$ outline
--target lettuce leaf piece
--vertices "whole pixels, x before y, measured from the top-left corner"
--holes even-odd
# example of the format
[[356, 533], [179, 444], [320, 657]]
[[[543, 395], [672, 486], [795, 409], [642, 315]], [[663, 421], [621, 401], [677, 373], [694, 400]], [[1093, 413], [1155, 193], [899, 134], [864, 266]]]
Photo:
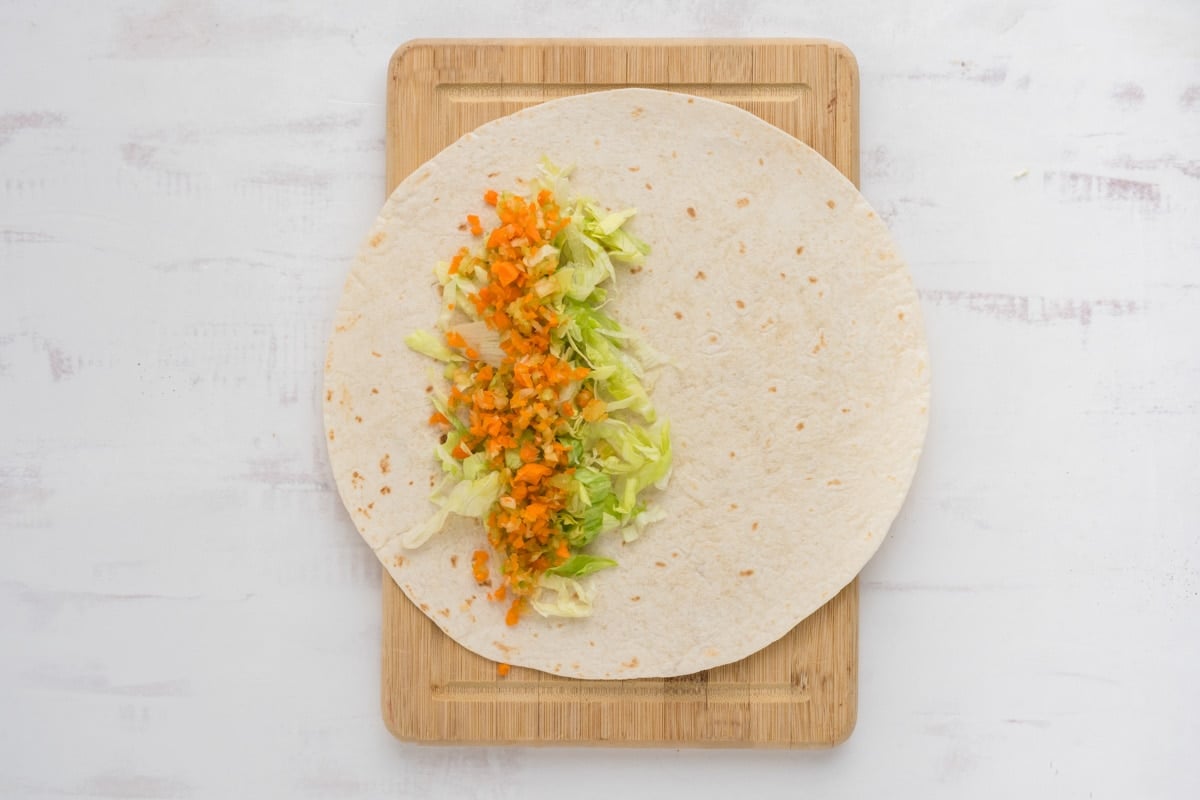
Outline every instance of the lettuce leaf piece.
[[[530, 600], [532, 607], [544, 617], [570, 617], [574, 618], [590, 616], [592, 609], [592, 597], [579, 582], [571, 578], [550, 573], [542, 573], [538, 586]], [[547, 592], [554, 594], [551, 598], [547, 596]]]
[[464, 360], [463, 356], [451, 349], [444, 341], [444, 338], [424, 329], [415, 331], [405, 337], [404, 341], [407, 346], [414, 351], [442, 362], [455, 362]]
[[450, 513], [482, 520], [494, 503], [499, 499], [501, 488], [500, 474], [494, 471], [474, 480], [464, 480], [453, 482], [453, 486], [443, 496], [439, 490], [431, 499], [442, 508], [425, 521], [402, 534], [401, 543], [409, 549], [420, 547], [434, 535], [441, 531]]
[[614, 560], [582, 553], [572, 556], [562, 564], [546, 571], [551, 574], [572, 578], [579, 578], [607, 568], [615, 567], [619, 564]]

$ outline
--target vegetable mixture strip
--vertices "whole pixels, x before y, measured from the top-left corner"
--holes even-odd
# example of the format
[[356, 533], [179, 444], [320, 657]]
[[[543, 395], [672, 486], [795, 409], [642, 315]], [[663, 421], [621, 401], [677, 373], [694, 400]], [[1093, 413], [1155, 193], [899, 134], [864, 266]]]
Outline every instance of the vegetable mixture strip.
[[[462, 352], [468, 361], [455, 371], [447, 405], [450, 412], [464, 411], [467, 429], [450, 455], [460, 460], [482, 452], [489, 467], [500, 474], [501, 497], [486, 519], [489, 543], [502, 557], [503, 582], [490, 596], [498, 601], [512, 595], [506, 623], [515, 625], [542, 573], [565, 562], [572, 553], [562, 528], [554, 524], [555, 516], [566, 508], [569, 486], [564, 480], [576, 471], [568, 465], [567, 448], [557, 437], [566, 433], [569, 420], [579, 414], [591, 422], [606, 417], [605, 403], [586, 389], [571, 391], [573, 385], [588, 379], [591, 369], [573, 366], [550, 353], [551, 336], [561, 320], [543, 300], [549, 293], [541, 282], [557, 269], [557, 261], [549, 258], [528, 266], [529, 250], [553, 239], [571, 219], [562, 216], [551, 191], [543, 188], [532, 203], [518, 195], [488, 191], [484, 200], [495, 207], [500, 224], [488, 234], [483, 254], [475, 256], [465, 249], [456, 254], [448, 270], [465, 278], [484, 277], [487, 283], [467, 298], [489, 329], [499, 332], [503, 356], [497, 366], [486, 363], [457, 330], [447, 331], [446, 344]], [[477, 582], [487, 582], [487, 554], [477, 550], [472, 560]], [[480, 217], [468, 214], [467, 221], [472, 235], [483, 236]], [[452, 424], [447, 416], [435, 411], [429, 422], [449, 430]]]
[[[451, 387], [446, 397], [434, 392], [430, 423], [444, 432], [436, 452], [445, 477], [432, 498], [442, 509], [429, 520], [404, 534], [405, 545], [415, 548], [441, 529], [449, 512], [479, 518], [486, 526], [489, 543], [499, 558], [500, 580], [488, 597], [509, 604], [505, 622], [514, 626], [529, 605], [545, 616], [587, 616], [592, 600], [577, 579], [617, 564], [613, 560], [581, 552], [600, 532], [615, 531], [629, 542], [660, 515], [638, 497], [647, 486], [666, 487], [671, 461], [668, 425], [655, 422], [655, 411], [642, 384], [642, 363], [628, 351], [637, 341], [601, 309], [608, 295], [600, 285], [614, 276], [613, 263], [641, 264], [648, 247], [621, 228], [635, 210], [608, 213], [587, 200], [560, 207], [557, 189], [565, 186], [565, 173], [544, 162], [545, 176], [529, 196], [488, 190], [483, 200], [495, 210], [496, 224], [488, 230], [476, 214], [467, 215], [465, 228], [481, 241], [475, 249], [464, 247], [436, 270], [442, 289], [441, 337], [418, 330], [405, 339], [411, 348], [443, 362]], [[490, 585], [490, 553], [479, 549], [472, 555], [472, 572], [479, 585]]]

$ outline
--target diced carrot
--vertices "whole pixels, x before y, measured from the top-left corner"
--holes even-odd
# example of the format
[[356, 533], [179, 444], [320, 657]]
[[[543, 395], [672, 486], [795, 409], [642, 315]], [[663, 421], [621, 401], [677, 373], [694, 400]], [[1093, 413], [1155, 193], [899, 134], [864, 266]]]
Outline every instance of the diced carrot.
[[510, 664], [501, 662], [497, 664], [497, 674], [501, 677], [507, 676], [510, 672]]
[[429, 417], [429, 425], [449, 425], [450, 423], [448, 418], [440, 412], [435, 412]]
[[520, 272], [516, 265], [510, 262], [505, 261], [496, 263], [493, 267], [493, 270], [502, 285], [507, 286], [516, 281], [520, 274]]
[[462, 335], [456, 331], [452, 330], [446, 333], [445, 336], [447, 343], [451, 346], [461, 348], [466, 348], [466, 342]]

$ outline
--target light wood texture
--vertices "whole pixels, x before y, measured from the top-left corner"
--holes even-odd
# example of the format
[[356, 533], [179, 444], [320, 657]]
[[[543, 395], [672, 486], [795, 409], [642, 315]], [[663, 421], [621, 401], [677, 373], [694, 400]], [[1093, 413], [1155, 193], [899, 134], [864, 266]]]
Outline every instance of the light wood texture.
[[[387, 727], [399, 738], [423, 742], [480, 743], [815, 747], [835, 745], [849, 736], [857, 717], [857, 580], [775, 644], [737, 663], [685, 677], [664, 680], [582, 681], [515, 667], [505, 679], [497, 677], [495, 663], [467, 651], [447, 637], [406, 598], [385, 572], [383, 578], [383, 639], [382, 708]], [[630, 86], [670, 89], [719, 99], [746, 109], [810, 144], [858, 184], [858, 76], [853, 55], [839, 44], [812, 40], [696, 41], [537, 40], [477, 41], [445, 40], [408, 43], [395, 52], [388, 71], [387, 182], [389, 191], [416, 167], [463, 134], [488, 121], [545, 100], [583, 92]]]

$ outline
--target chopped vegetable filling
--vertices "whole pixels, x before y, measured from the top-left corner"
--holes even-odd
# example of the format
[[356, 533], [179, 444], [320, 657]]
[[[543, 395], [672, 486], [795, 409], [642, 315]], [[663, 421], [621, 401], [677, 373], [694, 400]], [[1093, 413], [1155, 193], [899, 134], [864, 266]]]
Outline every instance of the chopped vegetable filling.
[[[442, 508], [431, 519], [404, 534], [404, 544], [415, 548], [440, 530], [450, 512], [483, 520], [502, 580], [489, 598], [510, 603], [505, 622], [513, 626], [529, 606], [546, 616], [585, 616], [591, 612], [591, 596], [578, 579], [618, 563], [583, 551], [601, 532], [616, 532], [629, 542], [660, 515], [640, 497], [648, 486], [665, 487], [671, 468], [669, 427], [657, 418], [643, 382], [643, 364], [630, 351], [634, 337], [600, 309], [608, 296], [602, 284], [615, 277], [614, 264], [641, 265], [649, 247], [624, 229], [635, 209], [609, 213], [588, 200], [566, 200], [566, 173], [546, 161], [530, 195], [488, 190], [482, 199], [495, 210], [496, 224], [488, 230], [477, 214], [466, 215], [467, 227], [482, 245], [461, 250], [435, 270], [442, 288], [441, 336], [418, 330], [405, 340], [412, 349], [445, 363], [448, 394], [434, 394], [430, 423], [446, 432], [435, 452], [445, 476], [431, 499]], [[472, 558], [472, 572], [479, 585], [489, 584], [489, 553], [477, 549]]]

